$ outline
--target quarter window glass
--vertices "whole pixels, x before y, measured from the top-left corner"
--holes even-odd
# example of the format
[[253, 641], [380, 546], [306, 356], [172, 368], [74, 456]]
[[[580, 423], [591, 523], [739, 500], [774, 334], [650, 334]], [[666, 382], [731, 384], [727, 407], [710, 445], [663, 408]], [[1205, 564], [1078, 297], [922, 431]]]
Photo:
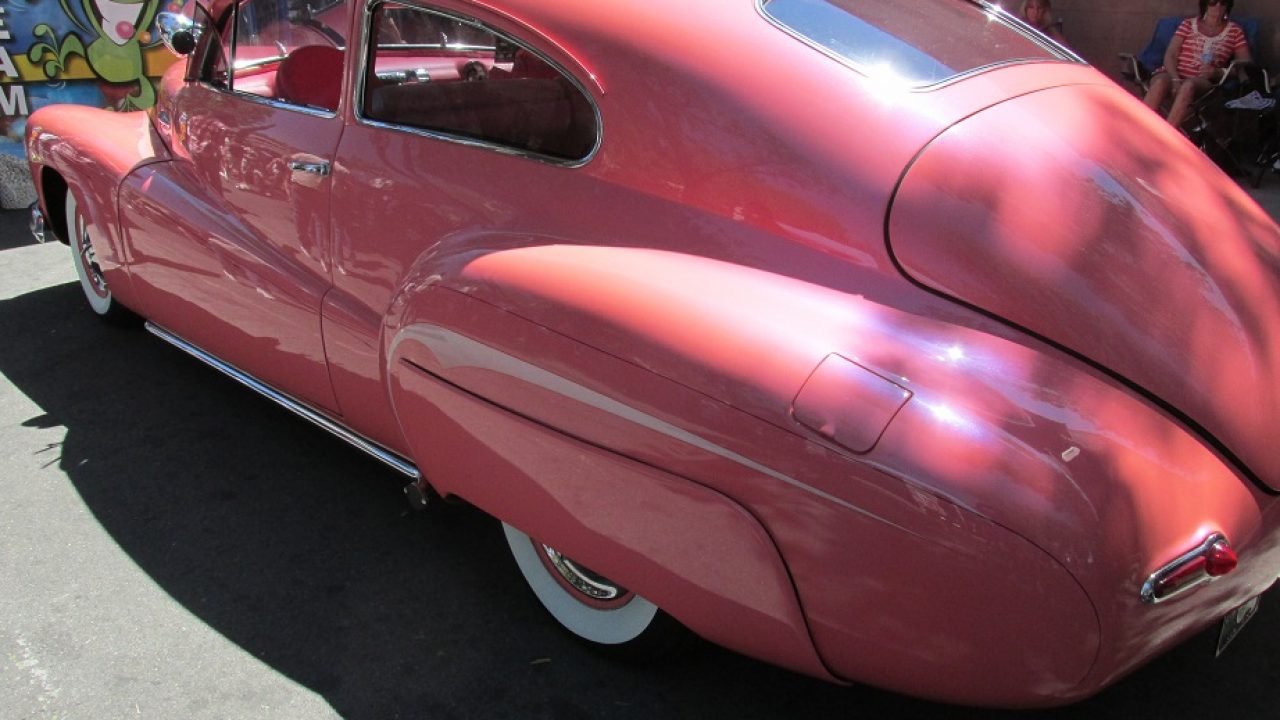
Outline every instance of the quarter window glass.
[[336, 110], [341, 89], [345, 36], [355, 0], [322, 0], [315, 2], [292, 0], [248, 0], [238, 4], [222, 32], [222, 43], [231, 49], [231, 73], [214, 71], [208, 79], [214, 84], [228, 87], [233, 91], [326, 110]]
[[598, 127], [593, 107], [582, 91], [558, 69], [510, 38], [474, 23], [395, 3], [383, 3], [373, 12], [370, 55], [362, 107], [364, 118], [397, 124], [564, 160], [582, 160], [595, 148]]
[[891, 75], [917, 87], [934, 84], [972, 70], [990, 65], [1031, 60], [1066, 60], [1070, 57], [1020, 30], [996, 9], [986, 9], [974, 3], [953, 0], [763, 0], [764, 12], [779, 24], [869, 74]]

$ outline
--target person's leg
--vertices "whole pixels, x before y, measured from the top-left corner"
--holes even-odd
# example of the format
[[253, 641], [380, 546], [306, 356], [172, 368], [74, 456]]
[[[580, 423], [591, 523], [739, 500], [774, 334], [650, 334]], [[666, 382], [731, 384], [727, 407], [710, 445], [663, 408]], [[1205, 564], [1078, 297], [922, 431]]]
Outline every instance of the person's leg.
[[1159, 112], [1168, 95], [1171, 83], [1168, 73], [1164, 72], [1160, 72], [1152, 77], [1148, 90], [1144, 98], [1144, 103], [1153, 110]]
[[1176, 128], [1180, 128], [1183, 122], [1187, 119], [1193, 102], [1198, 96], [1209, 88], [1209, 81], [1203, 78], [1188, 78], [1181, 83], [1174, 93], [1174, 98], [1168, 116], [1168, 122]]

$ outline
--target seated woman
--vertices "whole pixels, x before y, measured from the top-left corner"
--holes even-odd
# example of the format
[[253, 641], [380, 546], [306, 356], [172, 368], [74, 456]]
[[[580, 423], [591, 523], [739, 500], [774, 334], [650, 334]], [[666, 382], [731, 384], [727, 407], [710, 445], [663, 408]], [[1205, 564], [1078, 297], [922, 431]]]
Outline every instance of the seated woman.
[[1187, 116], [1194, 100], [1223, 77], [1230, 60], [1245, 62], [1251, 60], [1245, 34], [1240, 25], [1229, 20], [1227, 16], [1234, 4], [1233, 0], [1199, 0], [1199, 16], [1182, 22], [1166, 50], [1163, 66], [1154, 74], [1144, 102], [1157, 112], [1172, 92], [1173, 100], [1167, 118], [1174, 127], [1180, 127]]
[[1061, 29], [1061, 25], [1053, 15], [1050, 0], [1024, 0], [1019, 17], [1026, 23], [1050, 38], [1062, 44], [1066, 45], [1066, 39]]

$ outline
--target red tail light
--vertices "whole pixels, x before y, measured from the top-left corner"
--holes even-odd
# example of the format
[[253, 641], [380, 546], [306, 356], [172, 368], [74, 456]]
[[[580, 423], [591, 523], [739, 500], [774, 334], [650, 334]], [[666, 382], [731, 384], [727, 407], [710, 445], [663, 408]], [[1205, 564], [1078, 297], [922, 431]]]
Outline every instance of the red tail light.
[[1221, 533], [1213, 533], [1196, 548], [1182, 555], [1151, 575], [1143, 585], [1140, 595], [1145, 603], [1160, 603], [1233, 571], [1238, 566], [1238, 556]]
[[1238, 556], [1224, 540], [1213, 545], [1205, 555], [1205, 572], [1212, 577], [1222, 576], [1234, 570], [1238, 564]]

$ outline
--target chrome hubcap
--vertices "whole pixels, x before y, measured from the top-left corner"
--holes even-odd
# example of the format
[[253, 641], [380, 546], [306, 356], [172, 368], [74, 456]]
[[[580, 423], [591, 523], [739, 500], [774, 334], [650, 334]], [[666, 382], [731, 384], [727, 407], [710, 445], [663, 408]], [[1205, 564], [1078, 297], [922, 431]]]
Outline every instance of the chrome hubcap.
[[77, 233], [79, 241], [79, 249], [81, 261], [94, 288], [101, 295], [106, 295], [107, 285], [101, 269], [96, 260], [96, 255], [88, 231], [81, 219], [78, 223]]
[[613, 600], [625, 594], [625, 590], [607, 579], [576, 564], [570, 559], [549, 546], [540, 545], [551, 565], [561, 576], [568, 585], [583, 594], [595, 600]]

